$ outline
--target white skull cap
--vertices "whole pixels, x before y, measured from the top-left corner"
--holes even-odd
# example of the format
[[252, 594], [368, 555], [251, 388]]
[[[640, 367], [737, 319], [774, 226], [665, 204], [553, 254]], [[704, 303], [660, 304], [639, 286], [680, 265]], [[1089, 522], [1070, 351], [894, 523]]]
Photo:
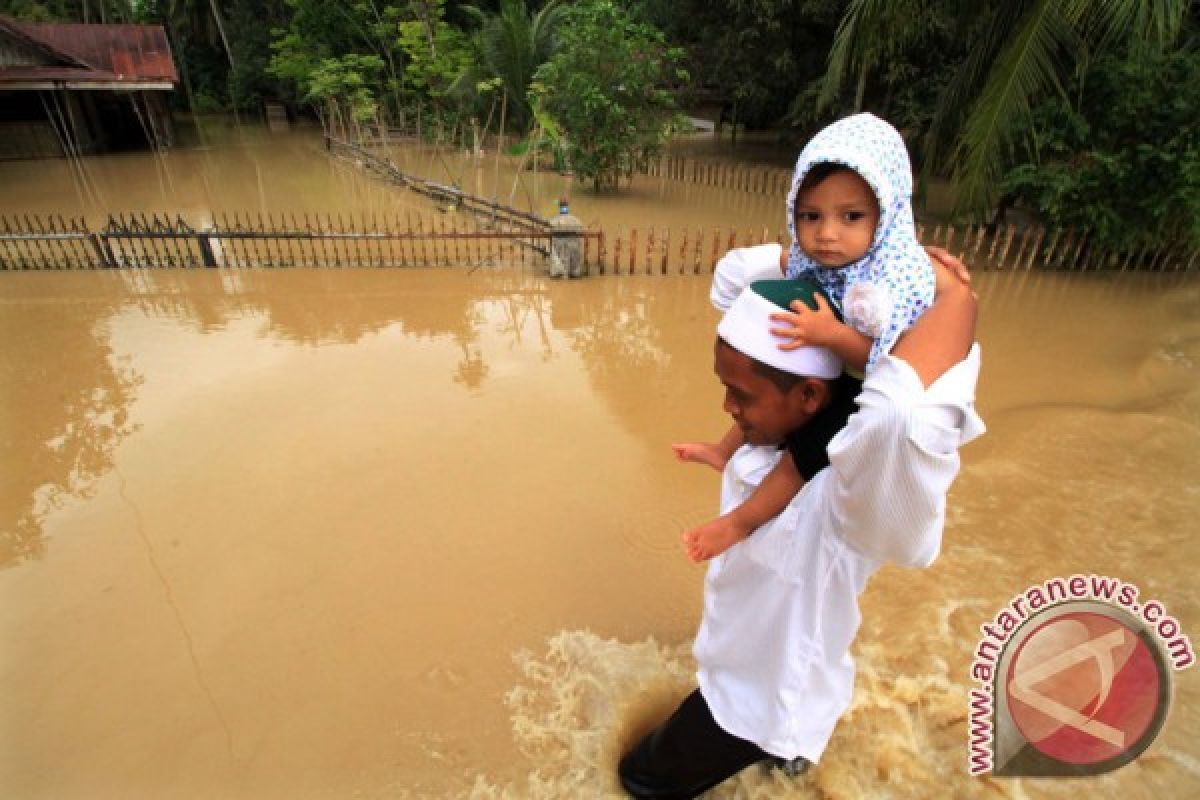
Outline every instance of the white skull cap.
[[756, 280], [782, 278], [782, 271], [780, 261], [782, 246], [775, 242], [761, 245], [730, 250], [716, 263], [709, 298], [716, 309], [723, 312], [727, 311], [741, 292]]

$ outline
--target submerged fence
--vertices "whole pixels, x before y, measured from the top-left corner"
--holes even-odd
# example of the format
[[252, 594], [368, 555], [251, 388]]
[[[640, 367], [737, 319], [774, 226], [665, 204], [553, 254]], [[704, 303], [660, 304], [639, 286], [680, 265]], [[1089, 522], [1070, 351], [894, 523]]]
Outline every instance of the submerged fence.
[[540, 231], [548, 230], [548, 220], [506, 205], [470, 194], [459, 188], [413, 176], [403, 172], [395, 164], [357, 144], [326, 136], [326, 148], [333, 156], [349, 161], [387, 180], [424, 196], [442, 206], [471, 214], [492, 224], [502, 224], [517, 228], [527, 228]]
[[49, 269], [239, 267], [348, 267], [540, 265], [550, 246], [551, 233], [525, 228], [482, 226], [471, 221], [406, 214], [404, 218], [369, 215], [317, 214], [286, 215], [237, 213], [213, 215], [213, 224], [196, 229], [179, 215], [131, 213], [110, 216], [102, 229], [91, 231], [83, 220], [57, 216], [0, 216], [0, 270]]
[[[1116, 253], [1089, 246], [1087, 233], [1070, 230], [1051, 230], [1038, 226], [1020, 228], [1010, 225], [990, 231], [987, 225], [968, 226], [946, 225], [918, 225], [918, 238], [923, 244], [940, 246], [957, 255], [974, 270], [1027, 270], [1034, 269], [1076, 271], [1116, 270], [1187, 271], [1198, 267], [1199, 251], [1187, 251], [1167, 246]], [[617, 274], [709, 274], [722, 253], [735, 247], [787, 241], [782, 230], [772, 235], [768, 228], [686, 228], [679, 230], [649, 226], [600, 232], [594, 257], [586, 259], [594, 272]]]
[[636, 170], [639, 174], [731, 190], [770, 195], [783, 198], [789, 191], [793, 172], [792, 168], [731, 163], [669, 155], [664, 153], [660, 158], [646, 162]]
[[[0, 216], [0, 270], [192, 267], [324, 267], [489, 266], [512, 265], [543, 267], [553, 236], [548, 228], [540, 230], [518, 223], [439, 214], [427, 219], [420, 215], [264, 214], [235, 213], [211, 215], [212, 223], [198, 228], [177, 215], [132, 213], [110, 216], [103, 227], [93, 231], [82, 220], [53, 215]], [[1116, 253], [1092, 247], [1085, 232], [1009, 226], [990, 232], [986, 226], [918, 225], [921, 242], [944, 247], [978, 270], [1189, 271], [1198, 268], [1199, 252], [1163, 247]], [[589, 230], [580, 234], [584, 263], [591, 274], [710, 274], [717, 260], [730, 248], [784, 240], [783, 232], [760, 227], [673, 228], [648, 226]]]

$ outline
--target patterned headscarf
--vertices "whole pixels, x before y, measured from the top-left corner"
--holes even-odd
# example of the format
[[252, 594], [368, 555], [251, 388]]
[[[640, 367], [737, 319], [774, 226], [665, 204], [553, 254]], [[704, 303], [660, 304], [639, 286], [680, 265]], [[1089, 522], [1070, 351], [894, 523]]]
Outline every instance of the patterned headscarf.
[[[837, 121], [819, 132], [800, 153], [787, 202], [787, 227], [792, 237], [787, 270], [788, 278], [809, 277], [821, 284], [850, 325], [875, 340], [866, 366], [869, 372], [883, 354], [889, 352], [897, 339], [934, 301], [934, 274], [928, 256], [917, 242], [911, 200], [913, 188], [912, 172], [907, 150], [899, 133], [888, 123], [866, 112]], [[863, 259], [841, 268], [824, 268], [800, 250], [795, 228], [795, 205], [800, 185], [810, 168], [819, 163], [836, 163], [853, 169], [871, 188], [879, 203], [880, 219], [870, 248]]]

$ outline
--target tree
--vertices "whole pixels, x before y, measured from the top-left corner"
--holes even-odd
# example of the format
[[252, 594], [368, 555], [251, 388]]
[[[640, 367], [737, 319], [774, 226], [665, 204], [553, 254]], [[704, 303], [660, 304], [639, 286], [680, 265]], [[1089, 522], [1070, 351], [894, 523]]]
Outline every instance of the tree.
[[527, 8], [525, 0], [501, 0], [499, 12], [487, 13], [475, 6], [466, 6], [462, 9], [480, 24], [473, 42], [479, 59], [474, 70], [468, 70], [466, 79], [474, 86], [487, 79], [498, 79], [510, 120], [523, 129], [532, 119], [532, 109], [527, 96], [535, 71], [553, 55], [555, 44], [555, 33], [562, 18], [561, 0], [551, 0], [537, 12], [531, 13]]
[[437, 100], [444, 97], [457, 76], [464, 70], [470, 57], [468, 43], [462, 31], [448, 24], [444, 18], [444, 0], [425, 0], [411, 3], [417, 18], [398, 22], [399, 45], [407, 60], [404, 70], [404, 85], [415, 92], [423, 99]]
[[942, 15], [952, 18], [965, 43], [964, 55], [939, 98], [938, 108], [927, 133], [925, 170], [928, 174], [946, 161], [958, 186], [961, 208], [975, 211], [985, 208], [994, 196], [1004, 172], [1026, 132], [1033, 107], [1045, 97], [1056, 95], [1069, 102], [1064, 88], [1072, 75], [1101, 55], [1137, 47], [1161, 51], [1175, 41], [1187, 11], [1190, 0], [1018, 0], [981, 6], [956, 0], [943, 0], [932, 4], [909, 0], [851, 0], [839, 26], [826, 74], [823, 98], [828, 103], [849, 79], [864, 84], [869, 74], [907, 48], [920, 47], [931, 16]]
[[823, 74], [830, 43], [846, 0], [640, 0], [646, 19], [664, 31], [669, 41], [686, 49], [685, 67], [692, 79], [688, 95], [701, 105], [720, 104], [725, 119], [755, 127], [775, 125], [788, 114], [790, 102], [802, 93], [807, 84]]
[[687, 72], [678, 66], [684, 54], [680, 49], [667, 47], [662, 33], [652, 26], [637, 20], [610, 0], [583, 0], [567, 9], [560, 28], [558, 53], [535, 72], [535, 93], [544, 95], [544, 108], [567, 138], [571, 165], [581, 179], [590, 179], [596, 188], [616, 186], [620, 178], [661, 149], [676, 118], [674, 102], [668, 86], [687, 80]]
[[308, 82], [309, 88], [304, 98], [324, 111], [321, 116], [325, 130], [333, 135], [357, 139], [362, 139], [362, 125], [379, 119], [377, 96], [372, 88], [379, 85], [378, 76], [385, 66], [381, 58], [374, 55], [347, 54], [341, 57], [325, 59], [311, 71]]
[[311, 92], [314, 73], [328, 59], [341, 59], [348, 56], [375, 56], [383, 66], [381, 71], [371, 66], [364, 75], [374, 81], [369, 87], [374, 99], [387, 99], [396, 107], [400, 101], [394, 94], [399, 91], [401, 81], [398, 64], [403, 58], [398, 39], [398, 26], [403, 17], [400, 9], [370, 0], [348, 3], [343, 0], [285, 0], [287, 8], [286, 28], [272, 29], [271, 57], [267, 72], [296, 89], [296, 97], [303, 98]]
[[1036, 146], [1028, 149], [1026, 162], [1008, 171], [1003, 188], [1054, 225], [1087, 229], [1090, 243], [1117, 254], [1166, 245], [1193, 250], [1200, 247], [1200, 134], [1195, 125], [1200, 116], [1200, 52], [1191, 45], [1168, 55], [1139, 51], [1127, 57], [1106, 56], [1066, 88], [1079, 98], [1078, 109], [1051, 99], [1034, 108]]

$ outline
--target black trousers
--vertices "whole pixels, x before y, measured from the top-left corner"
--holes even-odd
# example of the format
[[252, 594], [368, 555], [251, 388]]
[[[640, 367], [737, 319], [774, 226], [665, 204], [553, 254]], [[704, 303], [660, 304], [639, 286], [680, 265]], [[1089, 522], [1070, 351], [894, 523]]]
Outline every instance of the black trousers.
[[714, 720], [705, 700], [697, 688], [664, 724], [649, 734], [622, 759], [619, 765], [619, 775], [623, 787], [638, 800], [688, 800], [715, 786], [750, 765], [773, 757], [755, 744], [727, 733]]

